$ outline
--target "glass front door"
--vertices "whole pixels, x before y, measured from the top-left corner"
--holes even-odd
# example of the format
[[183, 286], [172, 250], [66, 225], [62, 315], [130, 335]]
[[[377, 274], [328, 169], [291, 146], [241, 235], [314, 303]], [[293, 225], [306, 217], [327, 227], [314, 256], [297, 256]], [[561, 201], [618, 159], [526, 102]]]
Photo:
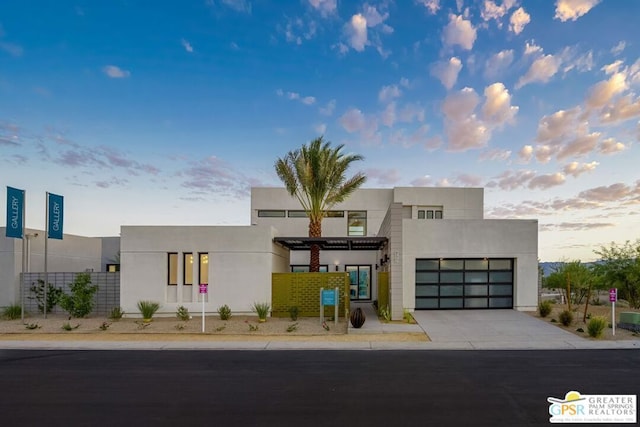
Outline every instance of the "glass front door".
[[349, 273], [350, 283], [350, 300], [367, 300], [371, 299], [371, 265], [345, 265], [345, 271]]

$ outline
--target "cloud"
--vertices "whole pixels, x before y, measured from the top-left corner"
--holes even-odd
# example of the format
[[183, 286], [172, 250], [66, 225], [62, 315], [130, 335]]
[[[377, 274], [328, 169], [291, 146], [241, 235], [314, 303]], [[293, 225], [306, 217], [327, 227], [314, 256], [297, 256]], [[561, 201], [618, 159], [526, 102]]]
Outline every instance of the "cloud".
[[510, 21], [509, 30], [515, 33], [516, 35], [521, 33], [526, 25], [530, 22], [530, 15], [521, 7], [515, 11], [511, 16]]
[[566, 47], [561, 53], [561, 60], [564, 65], [563, 72], [566, 73], [574, 69], [580, 72], [586, 72], [591, 70], [594, 65], [593, 52], [589, 51], [581, 55], [576, 54], [577, 49], [572, 47]]
[[484, 74], [486, 78], [492, 79], [497, 77], [502, 71], [507, 69], [513, 61], [514, 57], [514, 50], [503, 50], [493, 55], [486, 61], [485, 66], [485, 70]]
[[600, 108], [604, 106], [616, 95], [624, 91], [629, 87], [626, 81], [626, 77], [624, 73], [619, 72], [612, 75], [609, 80], [599, 82], [591, 87], [586, 103], [589, 108]]
[[485, 103], [482, 108], [482, 111], [484, 120], [495, 126], [499, 126], [505, 123], [512, 121], [520, 108], [516, 106], [511, 106], [511, 96], [503, 83], [497, 82], [487, 87], [484, 92], [485, 98]]
[[411, 123], [415, 120], [422, 123], [425, 119], [425, 111], [420, 105], [412, 103], [407, 103], [398, 113], [398, 120], [407, 123]]
[[401, 92], [398, 85], [394, 85], [384, 86], [381, 88], [378, 94], [378, 100], [381, 102], [387, 102], [393, 99], [401, 96]]
[[536, 82], [546, 83], [556, 74], [561, 64], [561, 62], [559, 58], [552, 55], [545, 55], [535, 60], [530, 67], [524, 76], [519, 79], [515, 86], [516, 90], [528, 84]]
[[415, 187], [427, 187], [432, 185], [433, 181], [431, 177], [427, 175], [425, 175], [425, 176], [417, 178], [411, 181], [410, 184]]
[[527, 42], [525, 42], [525, 46], [524, 55], [535, 55], [540, 54], [544, 51], [543, 50], [540, 46], [536, 45], [534, 41], [531, 41], [531, 43]]
[[24, 49], [19, 45], [12, 43], [8, 42], [0, 41], [0, 50], [4, 51], [11, 55], [15, 57], [19, 57], [23, 55], [24, 51]]
[[527, 163], [532, 159], [533, 153], [533, 147], [530, 145], [525, 145], [518, 153], [519, 158], [521, 162], [526, 163]]
[[388, 104], [380, 115], [382, 124], [388, 127], [392, 127], [395, 124], [397, 115], [396, 114], [396, 102], [392, 102]]
[[[252, 9], [251, 4], [248, 0], [218, 0], [218, 4], [221, 4], [230, 8], [237, 12], [246, 13], [250, 14]], [[211, 5], [215, 5], [217, 1], [211, 0], [207, 0], [207, 4]]]
[[598, 151], [602, 154], [612, 154], [620, 152], [626, 149], [625, 143], [618, 142], [613, 138], [608, 138], [603, 140], [600, 145]]
[[365, 117], [361, 110], [355, 108], [351, 108], [340, 118], [340, 122], [345, 130], [350, 133], [356, 132], [362, 130], [365, 125]]
[[508, 161], [512, 154], [511, 150], [500, 149], [495, 147], [494, 149], [486, 150], [481, 153], [479, 157], [479, 161]]
[[439, 79], [440, 81], [446, 89], [451, 89], [455, 84], [457, 80], [458, 75], [462, 68], [462, 64], [459, 58], [455, 57], [451, 57], [448, 61], [440, 61], [434, 64], [431, 68], [431, 75]]
[[301, 18], [297, 18], [293, 19], [287, 18], [287, 22], [283, 31], [281, 27], [278, 27], [279, 30], [284, 32], [286, 41], [300, 46], [304, 40], [310, 40], [315, 37], [317, 30], [317, 25], [315, 21], [311, 20], [306, 21]]
[[366, 23], [368, 27], [373, 27], [377, 26], [381, 24], [388, 19], [390, 13], [386, 12], [383, 14], [380, 13], [375, 6], [372, 6], [366, 3], [363, 6], [363, 13]]
[[310, 5], [316, 10], [324, 17], [326, 17], [335, 13], [337, 9], [337, 0], [308, 0]]
[[594, 161], [589, 163], [583, 163], [581, 164], [577, 162], [572, 162], [566, 165], [563, 169], [564, 175], [571, 175], [576, 178], [580, 175], [586, 172], [590, 172], [594, 170], [599, 164], [598, 162]]
[[427, 9], [430, 14], [435, 15], [440, 8], [440, 0], [417, 0], [417, 3], [422, 5]]
[[517, 171], [507, 170], [489, 181], [486, 186], [490, 188], [497, 187], [503, 190], [509, 191], [517, 189], [524, 186], [535, 177], [535, 172], [528, 170], [521, 170]]
[[582, 110], [578, 107], [568, 110], [560, 110], [548, 116], [544, 116], [539, 122], [537, 132], [536, 141], [544, 143], [549, 142], [559, 143], [560, 140], [572, 134], [577, 128], [576, 123]]
[[335, 109], [336, 105], [336, 100], [332, 99], [324, 106], [326, 107], [322, 107], [319, 109], [319, 113], [326, 116], [331, 116], [333, 113]]
[[427, 150], [431, 149], [432, 150], [438, 148], [439, 145], [434, 147], [434, 142], [432, 137], [428, 137], [429, 125], [421, 125], [409, 135], [406, 135], [404, 129], [395, 130], [389, 137], [390, 143], [394, 145], [399, 145], [405, 148], [408, 148], [417, 145], [421, 145]]
[[321, 123], [314, 126], [314, 131], [319, 134], [323, 136], [326, 132], [327, 126], [325, 123]]
[[625, 41], [621, 41], [611, 49], [611, 53], [616, 56], [623, 52], [626, 46], [626, 42]]
[[276, 94], [281, 97], [285, 97], [290, 100], [298, 101], [306, 105], [312, 105], [316, 103], [316, 98], [312, 96], [302, 96], [296, 92], [285, 92], [281, 89], [276, 90]]
[[494, 20], [498, 21], [498, 26], [501, 27], [500, 19], [515, 5], [515, 0], [503, 0], [501, 5], [499, 7], [493, 0], [485, 0], [482, 7], [481, 12], [481, 16], [484, 21]]
[[613, 104], [610, 104], [601, 110], [599, 117], [600, 122], [604, 124], [610, 124], [637, 118], [640, 117], [640, 97], [633, 100], [633, 96], [630, 94], [617, 99]]
[[181, 39], [181, 43], [186, 52], [192, 53], [194, 50], [192, 46], [187, 40], [183, 39]]
[[108, 65], [104, 67], [103, 66], [103, 71], [108, 77], [113, 78], [125, 78], [130, 76], [130, 72], [122, 69], [117, 66], [112, 65]]
[[538, 189], [545, 190], [551, 188], [555, 186], [562, 185], [566, 180], [565, 174], [560, 173], [553, 173], [555, 174], [540, 175], [533, 178], [528, 184], [528, 188], [533, 189]]
[[443, 30], [443, 43], [447, 46], [453, 46], [457, 45], [466, 50], [471, 50], [476, 39], [477, 35], [476, 30], [471, 23], [471, 21], [465, 19], [461, 16], [457, 16], [452, 13], [449, 17], [449, 22]]
[[184, 180], [181, 185], [193, 193], [220, 193], [238, 197], [246, 197], [249, 193], [250, 186], [246, 179], [240, 175], [227, 164], [219, 158], [215, 156], [210, 156], [204, 159], [196, 161], [191, 161], [188, 167], [181, 171], [179, 174]]
[[619, 72], [620, 68], [624, 63], [622, 60], [617, 60], [613, 62], [614, 63], [604, 65], [601, 69], [602, 70], [608, 75], [614, 74]]
[[574, 21], [587, 13], [601, 1], [599, 0], [557, 0], [555, 14], [554, 18], [564, 22], [570, 20]]
[[360, 14], [356, 14], [352, 16], [350, 21], [347, 25], [346, 29], [348, 36], [348, 41], [350, 47], [359, 52], [362, 52], [367, 44], [367, 22], [364, 16]]
[[560, 160], [570, 157], [577, 157], [586, 155], [595, 149], [599, 140], [601, 134], [598, 131], [590, 134], [578, 136], [573, 140], [562, 147], [556, 156]]
[[482, 184], [483, 178], [479, 176], [475, 175], [467, 174], [463, 173], [456, 176], [455, 178], [455, 182], [460, 184], [466, 187], [480, 187]]
[[580, 192], [578, 196], [584, 200], [598, 203], [605, 202], [621, 202], [633, 197], [637, 198], [640, 194], [640, 186], [637, 181], [635, 188], [622, 183], [617, 183], [606, 186], [597, 187]]
[[399, 182], [401, 178], [400, 173], [395, 169], [387, 169], [372, 168], [364, 170], [364, 172], [368, 179], [376, 182], [376, 184], [384, 186], [391, 186]]
[[540, 231], [582, 231], [595, 229], [604, 228], [614, 227], [616, 225], [612, 223], [592, 223], [594, 222], [576, 223], [563, 222], [558, 224], [540, 224]]

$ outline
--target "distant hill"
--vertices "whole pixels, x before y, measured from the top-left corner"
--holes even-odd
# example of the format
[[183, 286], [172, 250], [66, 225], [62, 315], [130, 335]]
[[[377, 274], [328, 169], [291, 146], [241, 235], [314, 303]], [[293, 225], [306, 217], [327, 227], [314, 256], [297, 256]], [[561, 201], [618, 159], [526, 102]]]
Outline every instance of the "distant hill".
[[[553, 272], [555, 267], [564, 262], [560, 261], [557, 261], [559, 262], [540, 262], [539, 264], [543, 271], [543, 276], [547, 277], [548, 276]], [[583, 263], [588, 266], [602, 261], [596, 261], [595, 262], [591, 262]]]

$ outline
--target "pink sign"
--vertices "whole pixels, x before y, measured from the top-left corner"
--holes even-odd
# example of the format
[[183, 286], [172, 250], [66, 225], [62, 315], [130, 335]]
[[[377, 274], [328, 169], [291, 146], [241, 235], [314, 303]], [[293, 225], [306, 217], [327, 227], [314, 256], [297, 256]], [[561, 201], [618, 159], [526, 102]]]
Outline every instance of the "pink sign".
[[611, 288], [609, 291], [609, 301], [612, 302], [616, 302], [617, 300], [617, 289], [615, 288]]
[[200, 284], [199, 287], [199, 293], [202, 294], [207, 294], [208, 292], [208, 285], [206, 284]]

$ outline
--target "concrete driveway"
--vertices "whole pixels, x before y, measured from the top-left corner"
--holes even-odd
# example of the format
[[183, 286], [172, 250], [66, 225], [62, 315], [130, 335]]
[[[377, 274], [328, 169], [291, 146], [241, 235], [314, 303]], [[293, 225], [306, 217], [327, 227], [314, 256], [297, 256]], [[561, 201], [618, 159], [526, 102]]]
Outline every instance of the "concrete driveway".
[[590, 348], [593, 344], [590, 340], [580, 337], [544, 321], [525, 313], [513, 310], [456, 310], [428, 311], [413, 311], [413, 316], [430, 338], [434, 346], [440, 348], [463, 349], [547, 349]]

